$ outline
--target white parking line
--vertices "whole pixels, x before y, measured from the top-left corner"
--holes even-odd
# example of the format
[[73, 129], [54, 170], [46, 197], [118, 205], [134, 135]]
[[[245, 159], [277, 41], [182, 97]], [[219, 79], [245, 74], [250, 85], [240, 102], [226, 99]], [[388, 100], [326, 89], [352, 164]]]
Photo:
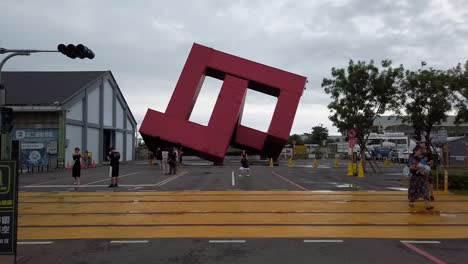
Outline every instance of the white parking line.
[[[72, 190], [75, 188], [91, 188], [102, 187], [106, 187], [109, 185], [36, 185], [38, 186], [32, 185], [34, 186], [24, 186], [20, 188], [74, 188], [70, 190]], [[153, 187], [156, 185], [152, 184], [119, 184], [119, 187]]]
[[20, 245], [42, 245], [51, 244], [54, 242], [52, 241], [18, 241], [17, 244]]
[[[105, 181], [109, 181], [109, 177], [105, 178], [107, 179], [100, 180], [85, 184], [86, 185], [90, 185], [96, 183], [102, 182]], [[142, 172], [133, 172], [135, 173], [131, 173], [123, 175], [118, 177], [119, 179], [122, 178], [126, 177], [140, 173]]]
[[246, 240], [209, 240], [209, 243], [246, 243]]
[[235, 180], [234, 171], [232, 171], [232, 186], [235, 186]]
[[115, 244], [134, 243], [147, 243], [150, 241], [146, 240], [114, 240], [110, 241], [110, 243]]
[[442, 242], [438, 241], [420, 241], [414, 240], [416, 241], [406, 240], [402, 240], [399, 242], [404, 243], [419, 244], [439, 244]]
[[342, 243], [345, 241], [341, 240], [305, 240], [302, 242], [307, 243]]
[[161, 181], [153, 185], [154, 186], [162, 186], [178, 178], [179, 177], [180, 177], [188, 173], [187, 171], [184, 171], [179, 174], [171, 177], [167, 179]]

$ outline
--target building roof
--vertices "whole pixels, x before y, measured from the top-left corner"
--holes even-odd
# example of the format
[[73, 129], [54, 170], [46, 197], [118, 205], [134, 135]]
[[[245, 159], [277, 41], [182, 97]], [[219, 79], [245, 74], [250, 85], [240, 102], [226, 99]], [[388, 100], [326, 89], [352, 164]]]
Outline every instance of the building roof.
[[61, 103], [74, 95], [79, 91], [98, 79], [98, 78], [109, 71], [86, 71], [64, 72], [7, 72], [2, 72], [2, 81], [5, 86], [6, 92], [6, 105], [50, 105], [56, 102]]
[[[404, 123], [402, 122], [401, 118], [400, 118], [396, 116], [380, 116], [382, 117], [377, 117], [374, 121], [374, 126], [380, 126], [384, 128], [390, 127], [393, 126], [405, 125], [410, 126], [410, 124]], [[448, 127], [451, 126], [456, 126], [455, 123], [455, 116], [448, 116], [446, 121], [441, 123], [442, 124], [438, 126]], [[468, 126], [468, 123], [463, 123], [459, 125], [462, 126]]]

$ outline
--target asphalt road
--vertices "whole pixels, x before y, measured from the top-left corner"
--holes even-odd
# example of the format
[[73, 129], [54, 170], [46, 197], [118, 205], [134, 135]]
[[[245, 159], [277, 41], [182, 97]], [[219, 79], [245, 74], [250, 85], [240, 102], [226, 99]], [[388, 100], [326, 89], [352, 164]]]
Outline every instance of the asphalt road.
[[284, 165], [272, 168], [262, 165], [252, 165], [250, 177], [238, 177], [239, 166], [235, 160], [219, 167], [210, 166], [203, 162], [188, 160], [175, 176], [165, 175], [156, 166], [150, 167], [144, 162], [122, 165], [120, 172], [120, 187], [109, 189], [108, 167], [83, 170], [80, 186], [74, 186], [70, 171], [27, 174], [20, 174], [19, 263], [256, 263], [467, 263], [468, 255], [467, 220], [468, 197], [440, 195], [434, 213], [426, 212], [420, 203], [416, 209], [408, 209], [404, 192], [406, 185], [400, 166], [394, 165], [378, 173], [368, 173], [365, 178], [346, 177], [346, 163], [335, 169], [332, 161], [320, 161], [320, 168], [313, 168], [311, 162], [297, 162], [292, 169]]

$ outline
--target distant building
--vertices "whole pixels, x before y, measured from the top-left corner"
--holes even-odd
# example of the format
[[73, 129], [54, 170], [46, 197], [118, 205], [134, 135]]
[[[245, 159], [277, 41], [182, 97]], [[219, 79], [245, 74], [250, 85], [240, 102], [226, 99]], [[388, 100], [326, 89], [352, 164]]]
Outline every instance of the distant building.
[[[411, 124], [403, 123], [400, 117], [392, 116], [382, 116], [375, 119], [374, 125], [386, 133], [394, 133], [401, 132], [406, 134], [410, 136], [414, 135], [414, 130]], [[459, 125], [455, 125], [455, 116], [448, 116], [446, 121], [434, 127], [434, 134], [439, 133], [445, 134], [448, 137], [468, 136], [468, 123], [463, 123]]]
[[14, 109], [12, 140], [19, 140], [21, 166], [37, 166], [62, 167], [72, 162], [72, 153], [75, 147], [80, 148], [83, 154], [86, 150], [92, 153], [92, 158], [97, 164], [107, 161], [107, 153], [112, 145], [120, 151], [122, 161], [129, 161], [134, 159], [135, 146], [136, 122], [115, 79], [110, 71], [93, 71], [91, 72], [3, 72], [3, 79], [6, 89], [6, 106]]

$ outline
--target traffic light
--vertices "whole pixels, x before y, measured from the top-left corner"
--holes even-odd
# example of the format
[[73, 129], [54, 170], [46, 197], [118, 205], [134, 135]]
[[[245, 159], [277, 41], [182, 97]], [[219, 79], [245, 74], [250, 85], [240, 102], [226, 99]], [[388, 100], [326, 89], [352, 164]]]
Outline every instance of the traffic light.
[[73, 59], [78, 58], [83, 59], [85, 58], [92, 59], [96, 56], [95, 55], [93, 51], [87, 47], [81, 44], [79, 44], [76, 46], [72, 44], [64, 45], [66, 44], [59, 44], [57, 48], [59, 52], [60, 52], [68, 57]]
[[1, 110], [1, 132], [4, 133], [10, 133], [13, 127], [12, 122], [13, 124], [13, 109], [11, 108], [2, 107]]

